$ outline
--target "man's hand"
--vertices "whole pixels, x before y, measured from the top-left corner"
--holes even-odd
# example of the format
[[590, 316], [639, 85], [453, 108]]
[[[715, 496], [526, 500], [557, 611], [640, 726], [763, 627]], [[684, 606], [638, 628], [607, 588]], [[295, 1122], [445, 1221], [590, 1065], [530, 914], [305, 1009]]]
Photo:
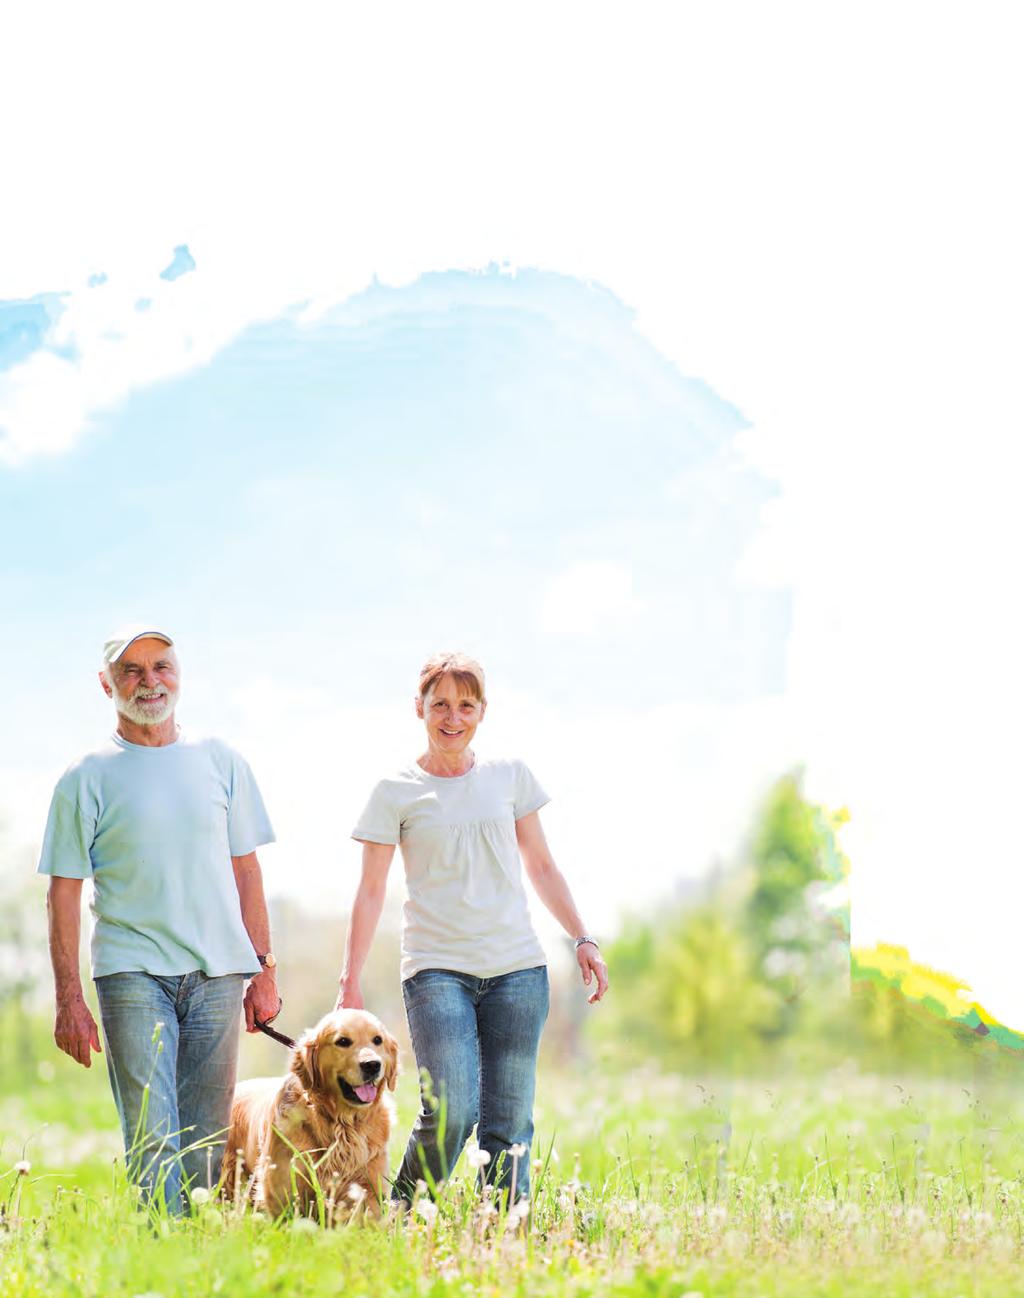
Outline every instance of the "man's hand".
[[277, 1017], [282, 1005], [278, 992], [275, 975], [270, 970], [264, 970], [252, 978], [246, 990], [243, 1005], [246, 1023], [246, 1030], [251, 1033], [257, 1031], [255, 1019], [267, 1024]]
[[593, 1004], [602, 998], [608, 987], [607, 967], [596, 945], [592, 943], [582, 943], [576, 950], [577, 961], [580, 968], [584, 984], [589, 987], [593, 979], [596, 978], [596, 988], [588, 997], [588, 1003]]
[[67, 998], [58, 1000], [55, 1020], [54, 1039], [59, 1048], [86, 1068], [91, 1067], [91, 1051], [102, 1053], [97, 1024], [80, 992]]

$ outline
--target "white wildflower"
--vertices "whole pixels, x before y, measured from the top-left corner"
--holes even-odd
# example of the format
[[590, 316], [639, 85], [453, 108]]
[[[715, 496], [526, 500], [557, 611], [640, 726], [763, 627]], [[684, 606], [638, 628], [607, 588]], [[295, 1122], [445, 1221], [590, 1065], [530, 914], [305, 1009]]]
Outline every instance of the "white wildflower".
[[471, 1168], [479, 1169], [487, 1165], [491, 1160], [491, 1154], [486, 1150], [481, 1148], [477, 1145], [468, 1149], [466, 1156], [468, 1164]]
[[415, 1206], [415, 1211], [425, 1222], [428, 1226], [433, 1224], [436, 1219], [438, 1210], [436, 1204], [429, 1199], [424, 1198], [419, 1200]]
[[15, 1171], [18, 1176], [23, 1176], [28, 1175], [31, 1170], [31, 1164], [29, 1160], [22, 1159], [15, 1163], [14, 1168]]

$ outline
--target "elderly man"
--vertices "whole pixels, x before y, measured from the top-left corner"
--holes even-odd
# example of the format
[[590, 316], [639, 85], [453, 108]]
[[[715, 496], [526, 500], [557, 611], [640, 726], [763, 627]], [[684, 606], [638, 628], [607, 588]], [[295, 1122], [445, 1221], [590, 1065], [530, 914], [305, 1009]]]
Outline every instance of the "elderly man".
[[93, 881], [92, 969], [102, 1021], [111, 1086], [122, 1124], [129, 1174], [149, 1198], [162, 1193], [170, 1213], [183, 1211], [183, 1188], [213, 1185], [219, 1174], [235, 1079], [240, 1011], [244, 1006], [247, 1029], [274, 1017], [280, 1008], [261, 873], [255, 850], [275, 837], [247, 762], [221, 741], [184, 734], [174, 720], [180, 673], [172, 639], [164, 631], [134, 626], [105, 642], [100, 682], [117, 710], [116, 730], [107, 744], [73, 764], [56, 784], [38, 872], [51, 876], [48, 893], [50, 949], [56, 984], [56, 1045], [87, 1068], [100, 1048], [97, 1026], [84, 998], [79, 972], [80, 902], [83, 879]]

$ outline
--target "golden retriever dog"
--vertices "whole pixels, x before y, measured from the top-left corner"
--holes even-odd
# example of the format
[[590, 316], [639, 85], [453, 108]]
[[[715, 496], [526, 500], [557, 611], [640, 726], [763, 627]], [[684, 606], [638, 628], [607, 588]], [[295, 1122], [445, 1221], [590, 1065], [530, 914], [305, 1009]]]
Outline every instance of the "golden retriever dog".
[[387, 1146], [395, 1107], [383, 1088], [394, 1090], [397, 1076], [397, 1042], [374, 1015], [362, 1010], [344, 1009], [329, 1013], [299, 1039], [292, 1053], [290, 1072], [285, 1078], [257, 1078], [237, 1084], [224, 1163], [223, 1192], [231, 1197], [245, 1177], [251, 1178], [251, 1191], [255, 1204], [276, 1217], [294, 1200], [297, 1211], [305, 1214], [316, 1200], [313, 1177], [323, 1192], [343, 1213], [360, 1205], [378, 1215], [387, 1167]]

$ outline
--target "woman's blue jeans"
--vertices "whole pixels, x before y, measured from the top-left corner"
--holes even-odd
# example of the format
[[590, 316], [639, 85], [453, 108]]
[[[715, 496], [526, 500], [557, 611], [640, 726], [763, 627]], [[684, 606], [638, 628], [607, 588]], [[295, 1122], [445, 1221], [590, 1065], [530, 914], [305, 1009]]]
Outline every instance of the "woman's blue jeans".
[[[417, 1179], [424, 1179], [424, 1165], [435, 1182], [448, 1178], [475, 1123], [480, 1147], [491, 1155], [483, 1175], [503, 1190], [512, 1185], [513, 1145], [524, 1145], [526, 1151], [516, 1159], [518, 1195], [528, 1195], [537, 1051], [549, 1004], [547, 968], [543, 965], [489, 978], [443, 969], [425, 969], [401, 984], [417, 1066], [429, 1074], [429, 1083], [422, 1088], [420, 1109], [394, 1186], [394, 1196], [411, 1200]], [[439, 1129], [443, 1113], [443, 1141]]]
[[210, 978], [200, 971], [174, 976], [157, 976], [135, 971], [102, 976], [95, 980], [105, 1041], [108, 1071], [125, 1143], [129, 1179], [141, 1186], [147, 1199], [161, 1191], [169, 1212], [176, 1215], [184, 1211], [183, 1187], [212, 1187], [219, 1178], [236, 1076], [240, 1015], [245, 978], [239, 974]]

